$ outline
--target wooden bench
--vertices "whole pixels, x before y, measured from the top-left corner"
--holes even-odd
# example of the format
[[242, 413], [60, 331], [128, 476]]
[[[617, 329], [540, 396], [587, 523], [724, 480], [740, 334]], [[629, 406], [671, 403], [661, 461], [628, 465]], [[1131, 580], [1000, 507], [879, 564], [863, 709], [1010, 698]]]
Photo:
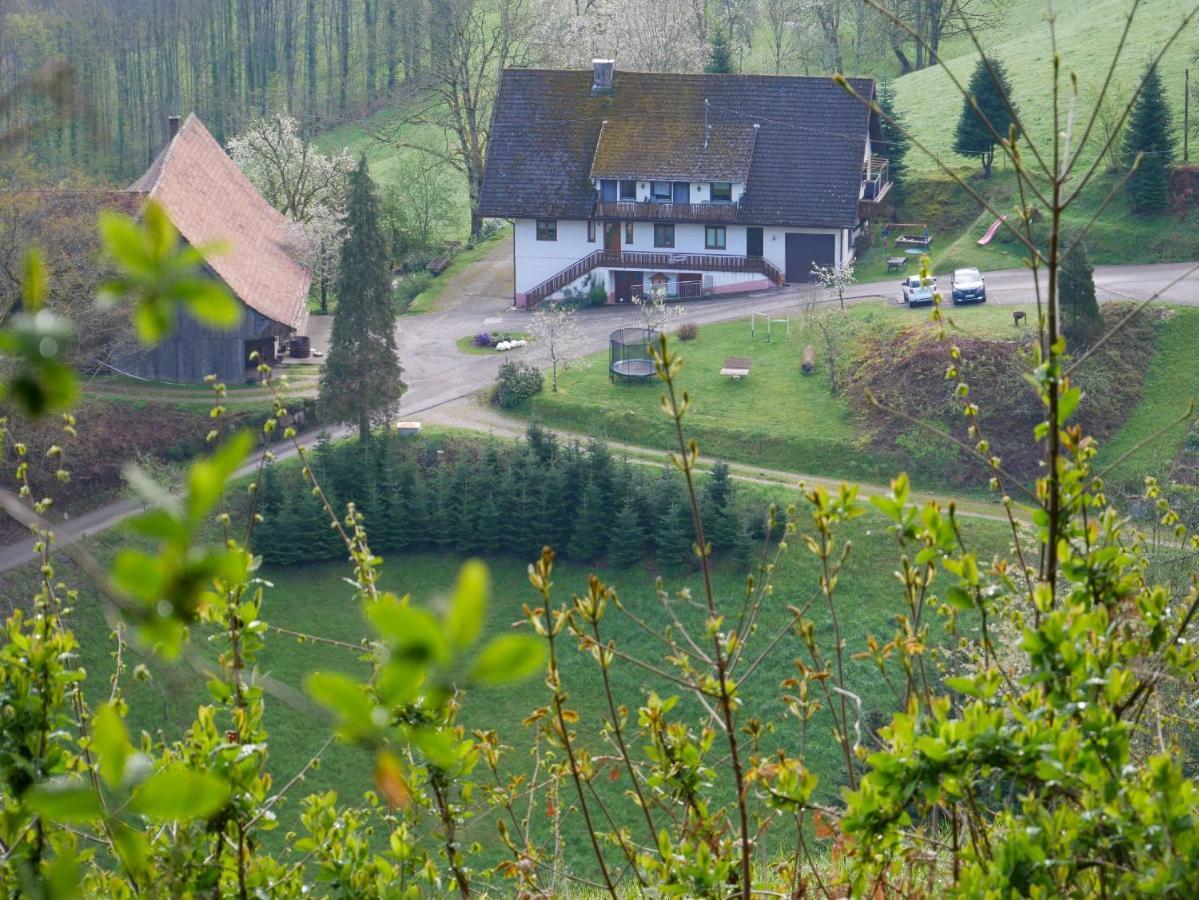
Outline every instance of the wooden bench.
[[803, 352], [801, 370], [803, 374], [810, 375], [814, 373], [815, 369], [815, 355], [813, 346], [809, 344], [805, 348]]
[[894, 257], [888, 257], [886, 260], [887, 271], [889, 272], [902, 270], [906, 267], [908, 260], [908, 256], [896, 256]]
[[432, 258], [427, 265], [427, 270], [435, 276], [440, 275], [448, 266], [450, 262], [450, 255], [442, 255]]
[[719, 373], [723, 376], [727, 376], [737, 380], [741, 379], [749, 374], [751, 367], [751, 360], [747, 357], [730, 357], [725, 359], [724, 364]]

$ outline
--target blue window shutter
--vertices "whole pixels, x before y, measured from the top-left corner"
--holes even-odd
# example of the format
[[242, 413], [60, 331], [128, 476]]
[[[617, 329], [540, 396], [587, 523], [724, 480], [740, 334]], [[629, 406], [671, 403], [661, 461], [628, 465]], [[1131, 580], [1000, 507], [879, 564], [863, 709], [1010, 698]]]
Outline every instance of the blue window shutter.
[[601, 180], [601, 197], [604, 202], [613, 202], [617, 200], [617, 186], [618, 182], [615, 180]]
[[673, 185], [673, 198], [675, 203], [684, 204], [690, 202], [690, 186], [689, 182], [680, 182], [676, 181]]

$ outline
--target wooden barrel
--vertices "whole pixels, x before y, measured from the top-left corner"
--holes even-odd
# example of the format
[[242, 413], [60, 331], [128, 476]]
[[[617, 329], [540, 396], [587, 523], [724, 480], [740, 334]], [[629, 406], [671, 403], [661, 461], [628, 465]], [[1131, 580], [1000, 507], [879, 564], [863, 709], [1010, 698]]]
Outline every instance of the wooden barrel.
[[311, 344], [309, 336], [305, 335], [295, 335], [290, 340], [290, 356], [294, 358], [308, 358], [311, 354]]

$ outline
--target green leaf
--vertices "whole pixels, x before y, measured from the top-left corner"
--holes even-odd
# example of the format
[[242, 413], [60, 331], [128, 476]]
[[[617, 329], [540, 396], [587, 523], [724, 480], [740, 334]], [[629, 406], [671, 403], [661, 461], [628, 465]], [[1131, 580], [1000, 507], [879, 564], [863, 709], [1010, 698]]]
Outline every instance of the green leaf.
[[486, 565], [476, 560], [471, 560], [462, 565], [445, 623], [447, 637], [454, 648], [460, 649], [470, 645], [478, 638], [484, 623], [489, 587], [489, 575]]
[[111, 703], [106, 704], [97, 711], [92, 723], [92, 746], [98, 758], [98, 768], [102, 779], [111, 788], [119, 784], [123, 778], [127, 760], [132, 750], [125, 724]]
[[973, 677], [959, 676], [946, 678], [944, 683], [950, 689], [966, 695], [978, 697], [983, 694]]
[[533, 635], [502, 634], [488, 643], [480, 653], [471, 671], [471, 679], [486, 684], [496, 685], [523, 680], [535, 674], [542, 669], [546, 655], [545, 646]]
[[131, 548], [122, 548], [117, 554], [112, 564], [110, 573], [113, 583], [124, 593], [148, 604], [159, 597], [165, 585], [164, 574], [158, 559], [143, 551]]
[[1057, 420], [1059, 425], [1065, 423], [1074, 412], [1082, 398], [1082, 392], [1080, 388], [1076, 387], [1072, 387], [1061, 393], [1059, 398]]
[[391, 658], [422, 666], [447, 662], [449, 655], [449, 649], [440, 625], [433, 615], [426, 610], [414, 607], [388, 593], [367, 607], [368, 618], [384, 639], [393, 653]]
[[307, 691], [316, 701], [334, 713], [342, 724], [344, 733], [350, 737], [364, 735], [374, 728], [373, 715], [374, 707], [358, 682], [343, 674], [331, 672], [313, 672], [306, 680]]
[[178, 820], [207, 818], [223, 808], [230, 796], [230, 786], [221, 778], [210, 773], [195, 771], [179, 766], [162, 770], [149, 778], [133, 795], [128, 805], [130, 811], [152, 818]]
[[240, 431], [209, 457], [193, 464], [189, 478], [189, 491], [187, 502], [189, 517], [194, 521], [200, 521], [218, 502], [227, 482], [246, 458], [253, 445], [253, 438], [249, 431]]
[[24, 801], [31, 811], [46, 819], [59, 822], [85, 822], [98, 818], [102, 813], [98, 797], [93, 788], [86, 780], [76, 777], [60, 777], [31, 787], [24, 795]]
[[[132, 218], [114, 212], [105, 212], [100, 215], [99, 224], [101, 234], [106, 252], [124, 269], [142, 275], [148, 275], [152, 271], [142, 239], [141, 232]], [[146, 211], [147, 220], [159, 211], [156, 204], [147, 204]]]
[[242, 307], [220, 283], [198, 278], [193, 282], [189, 282], [181, 289], [177, 287], [190, 313], [200, 322], [216, 329], [231, 330], [240, 323], [242, 315]]
[[35, 312], [43, 307], [46, 298], [48, 285], [48, 276], [43, 255], [40, 249], [32, 248], [25, 255], [23, 262], [23, 304], [26, 311]]
[[959, 609], [967, 610], [975, 608], [973, 599], [965, 589], [958, 585], [949, 586], [947, 593], [947, 602], [952, 606]]

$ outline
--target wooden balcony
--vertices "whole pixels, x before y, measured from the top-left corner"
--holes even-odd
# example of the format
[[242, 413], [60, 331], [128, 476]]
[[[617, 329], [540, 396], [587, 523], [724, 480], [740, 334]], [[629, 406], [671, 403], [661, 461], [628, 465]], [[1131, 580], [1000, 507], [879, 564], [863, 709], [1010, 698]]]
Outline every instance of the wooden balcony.
[[863, 166], [862, 185], [858, 208], [859, 219], [872, 219], [881, 216], [885, 213], [892, 184], [889, 175], [889, 163], [884, 157], [870, 157]]
[[685, 203], [638, 201], [611, 201], [595, 200], [594, 218], [612, 220], [691, 222], [708, 222], [723, 223], [736, 221], [739, 207], [736, 203]]
[[539, 303], [597, 267], [657, 271], [728, 272], [762, 274], [779, 287], [785, 283], [783, 273], [775, 266], [763, 258], [726, 254], [708, 254], [631, 251], [611, 251], [600, 249], [579, 260], [527, 292], [526, 297], [530, 306]]

